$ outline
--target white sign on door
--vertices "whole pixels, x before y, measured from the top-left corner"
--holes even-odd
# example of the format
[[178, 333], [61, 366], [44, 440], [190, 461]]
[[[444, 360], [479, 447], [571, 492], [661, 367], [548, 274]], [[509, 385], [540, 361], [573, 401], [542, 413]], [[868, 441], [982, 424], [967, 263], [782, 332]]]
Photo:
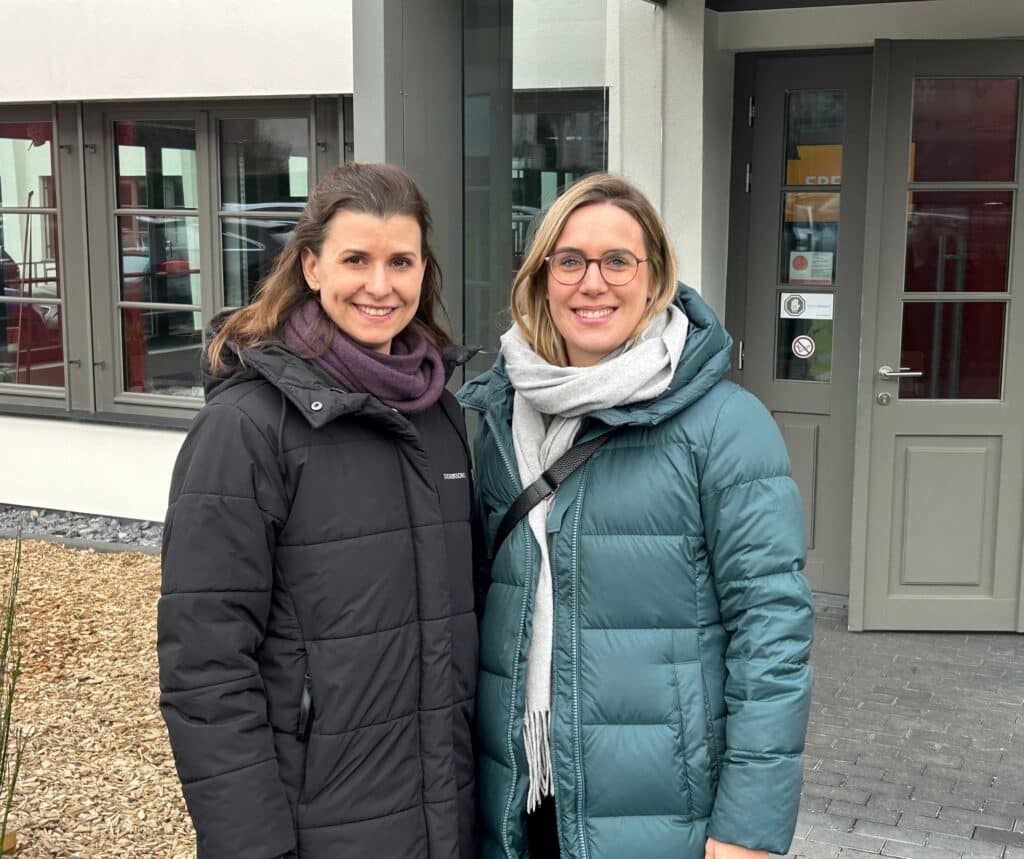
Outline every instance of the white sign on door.
[[834, 295], [830, 293], [800, 293], [782, 292], [780, 306], [780, 318], [810, 319], [833, 320]]
[[790, 251], [789, 282], [794, 283], [829, 285], [833, 284], [833, 268], [834, 256], [833, 252], [809, 251]]

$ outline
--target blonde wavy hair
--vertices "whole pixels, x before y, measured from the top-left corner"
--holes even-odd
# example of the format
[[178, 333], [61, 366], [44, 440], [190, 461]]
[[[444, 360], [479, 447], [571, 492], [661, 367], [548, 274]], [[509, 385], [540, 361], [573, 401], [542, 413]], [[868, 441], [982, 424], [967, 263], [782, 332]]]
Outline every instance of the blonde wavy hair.
[[510, 303], [511, 315], [533, 350], [548, 363], [559, 366], [568, 366], [568, 359], [564, 341], [554, 324], [548, 303], [548, 268], [545, 258], [551, 255], [568, 219], [577, 209], [594, 204], [612, 204], [631, 215], [642, 228], [653, 297], [632, 336], [639, 334], [653, 319], [670, 305], [676, 293], [677, 267], [675, 255], [662, 220], [642, 192], [622, 177], [607, 173], [597, 173], [585, 176], [564, 190], [545, 213], [534, 235], [525, 258], [513, 281]]

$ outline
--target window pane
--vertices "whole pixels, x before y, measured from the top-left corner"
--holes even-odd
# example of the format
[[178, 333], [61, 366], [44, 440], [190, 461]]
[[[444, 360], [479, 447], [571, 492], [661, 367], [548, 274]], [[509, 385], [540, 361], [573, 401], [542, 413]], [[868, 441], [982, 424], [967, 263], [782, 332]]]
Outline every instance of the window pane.
[[52, 304], [13, 302], [0, 302], [0, 382], [58, 387], [64, 387], [64, 363], [60, 304], [56, 301]]
[[901, 367], [923, 371], [922, 377], [900, 379], [899, 396], [906, 399], [998, 399], [1001, 394], [1003, 344], [1005, 327], [1006, 305], [1001, 302], [905, 302], [901, 346]]
[[[513, 201], [516, 206], [539, 208], [546, 207], [563, 187], [584, 174], [605, 169], [607, 161], [607, 121], [606, 96], [604, 90], [551, 90], [514, 93], [513, 138]], [[486, 134], [488, 130], [478, 121], [472, 124], [477, 133]], [[476, 149], [486, 151], [487, 141], [482, 139]]]
[[804, 285], [831, 285], [835, 281], [840, 213], [840, 194], [828, 192], [790, 192], [783, 195], [783, 216], [781, 242], [779, 282], [783, 284]]
[[122, 216], [118, 218], [122, 293], [122, 300], [199, 305], [201, 301], [199, 234], [198, 217]]
[[843, 134], [845, 117], [845, 93], [841, 91], [802, 91], [790, 92], [787, 97], [786, 185], [840, 185], [842, 181]]
[[910, 180], [915, 181], [1011, 181], [1014, 177], [1019, 83], [1017, 79], [972, 78], [968, 79], [919, 79], [915, 81], [910, 169]]
[[304, 205], [308, 194], [309, 168], [309, 136], [307, 120], [302, 118], [274, 118], [270, 119], [226, 119], [219, 122], [221, 165], [222, 206], [226, 209], [257, 209], [299, 211]]
[[1012, 192], [910, 192], [909, 197], [905, 292], [954, 292], [1005, 291], [1008, 286], [1008, 269], [1011, 238]]
[[188, 397], [202, 397], [199, 363], [200, 357], [202, 323], [199, 311], [165, 311], [129, 308], [122, 310], [123, 354], [125, 387], [126, 391]]
[[0, 216], [0, 258], [3, 268], [4, 295], [8, 297], [60, 298], [60, 290], [57, 229], [57, 216], [53, 214], [25, 214], [5, 213]]
[[289, 219], [250, 219], [223, 217], [221, 221], [224, 281], [224, 305], [230, 307], [242, 306], [250, 302], [258, 284], [269, 271], [275, 258], [289, 240], [296, 222]]
[[56, 192], [54, 178], [52, 147], [53, 128], [51, 123], [41, 122], [25, 122], [21, 123], [0, 123], [0, 206], [21, 207], [56, 207]]
[[125, 208], [192, 209], [197, 207], [196, 133], [193, 121], [171, 120], [124, 121], [114, 123], [118, 207]]

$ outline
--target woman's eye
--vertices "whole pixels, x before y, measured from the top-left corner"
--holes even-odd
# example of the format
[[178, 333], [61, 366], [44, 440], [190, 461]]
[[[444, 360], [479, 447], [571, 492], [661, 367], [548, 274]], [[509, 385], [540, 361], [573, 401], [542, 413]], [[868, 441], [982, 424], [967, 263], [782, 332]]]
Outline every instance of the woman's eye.
[[364, 265], [366, 261], [364, 256], [359, 255], [353, 255], [344, 259], [343, 261], [346, 265], [359, 266]]
[[625, 257], [619, 256], [606, 257], [603, 264], [615, 268], [619, 268], [628, 266], [629, 262]]
[[411, 266], [411, 260], [404, 258], [396, 258], [392, 261], [392, 265], [397, 268], [403, 269]]
[[574, 269], [581, 265], [583, 261], [579, 258], [570, 256], [568, 257], [563, 257], [558, 263], [560, 268], [569, 270]]

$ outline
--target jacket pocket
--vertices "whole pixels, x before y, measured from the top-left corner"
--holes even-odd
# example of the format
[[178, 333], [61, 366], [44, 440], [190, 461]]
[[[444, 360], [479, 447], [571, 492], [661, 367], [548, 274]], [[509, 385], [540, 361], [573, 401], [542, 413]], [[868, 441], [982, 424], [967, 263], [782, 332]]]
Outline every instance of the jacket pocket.
[[312, 679], [307, 666], [304, 676], [299, 704], [296, 728], [296, 738], [303, 746], [303, 757], [298, 797], [301, 803], [306, 797], [306, 784], [310, 746], [310, 738], [314, 717], [314, 709], [312, 693]]
[[716, 732], [715, 720], [713, 716], [705, 672], [701, 664], [700, 673], [701, 685], [705, 718], [705, 727], [710, 759], [710, 771], [712, 791], [716, 791], [720, 776], [722, 761], [722, 747]]
[[673, 664], [673, 680], [676, 698], [676, 721], [677, 747], [676, 752], [678, 759], [675, 763], [679, 770], [680, 788], [684, 805], [683, 812], [687, 821], [693, 821], [696, 815], [693, 786], [695, 777], [700, 777], [694, 770], [694, 762], [691, 758], [689, 746], [689, 730], [692, 730], [692, 713], [688, 719], [685, 692], [686, 680], [685, 675], [681, 677], [681, 670], [689, 666], [685, 664]]

